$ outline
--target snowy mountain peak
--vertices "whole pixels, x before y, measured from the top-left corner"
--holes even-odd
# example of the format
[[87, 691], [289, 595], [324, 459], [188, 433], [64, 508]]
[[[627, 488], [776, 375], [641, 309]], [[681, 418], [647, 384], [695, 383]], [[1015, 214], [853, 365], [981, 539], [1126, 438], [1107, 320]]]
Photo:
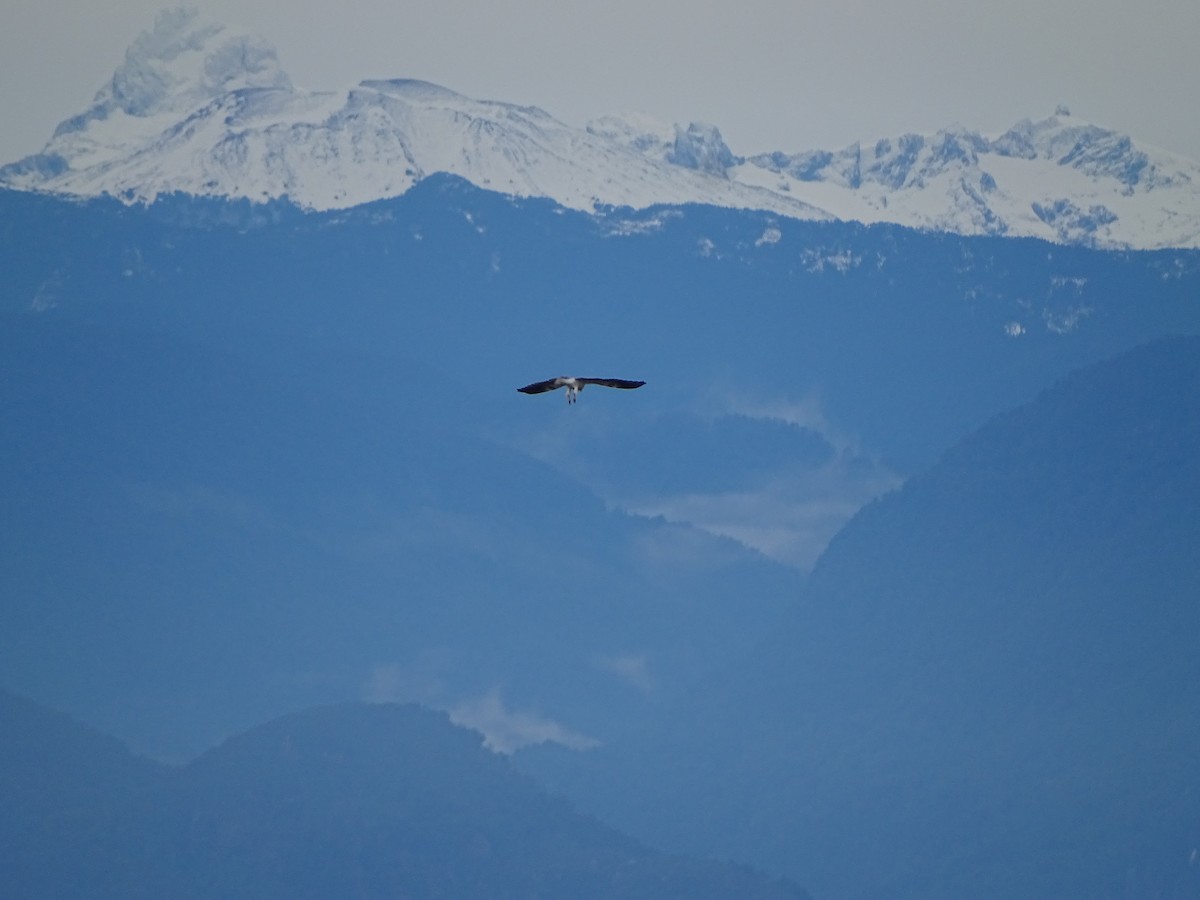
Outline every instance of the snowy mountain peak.
[[[264, 39], [255, 35], [232, 33], [220, 24], [204, 21], [194, 8], [161, 12], [153, 29], [140, 35], [127, 50], [124, 62], [118, 67], [109, 83], [98, 94], [89, 113], [98, 119], [118, 110], [130, 116], [145, 117], [166, 112], [186, 113], [199, 104], [233, 91], [255, 88], [291, 90], [291, 81], [280, 67], [274, 48]], [[70, 119], [59, 130], [77, 130], [83, 123]]]
[[802, 200], [727, 179], [724, 169], [734, 161], [716, 129], [694, 126], [671, 135], [669, 151], [657, 155], [596, 133], [571, 128], [536, 107], [472, 99], [446, 88], [415, 79], [367, 80], [345, 91], [317, 93], [294, 90], [267, 42], [204, 22], [192, 11], [162, 14], [153, 30], [137, 39], [111, 80], [88, 110], [62, 124], [41, 153], [0, 168], [0, 186], [81, 195], [109, 194], [136, 202], [175, 192], [265, 200], [284, 197], [311, 209], [342, 208], [401, 194], [418, 181], [438, 171], [458, 175], [484, 188], [516, 196], [549, 197], [568, 207], [590, 211], [598, 207], [696, 203], [766, 210], [800, 218], [830, 218]]
[[615, 143], [630, 147], [648, 155], [658, 155], [664, 158], [668, 149], [673, 143], [677, 126], [671, 124], [644, 113], [631, 113], [622, 115], [609, 115], [595, 119], [588, 123], [586, 129], [589, 133]]
[[368, 80], [346, 90], [318, 93], [295, 90], [268, 41], [205, 20], [192, 9], [161, 13], [152, 30], [141, 35], [88, 109], [62, 123], [41, 153], [0, 168], [0, 187], [88, 196], [104, 193], [139, 202], [172, 192], [266, 200], [283, 197], [311, 209], [341, 208], [397, 195], [434, 172], [452, 173], [486, 189], [517, 196], [548, 197], [567, 207], [583, 210], [694, 203], [760, 210], [795, 217], [881, 222], [960, 233], [1039, 237], [1051, 241], [1123, 248], [1200, 247], [1200, 165], [1135, 143], [1130, 137], [1074, 117], [1064, 106], [1040, 121], [1024, 120], [993, 138], [956, 124], [931, 135], [909, 134], [828, 150], [735, 157], [714, 125], [665, 123], [641, 114], [597, 118], [580, 131], [535, 107], [468, 98], [450, 89], [415, 79]]
[[1135, 147], [1130, 137], [1073, 117], [1066, 108], [1060, 106], [1054, 115], [1035, 123], [1025, 119], [990, 144], [994, 152], [1019, 158], [1048, 160], [1093, 176], [1112, 178], [1129, 187], [1140, 186], [1144, 187], [1163, 186], [1178, 182], [1178, 175], [1167, 172], [1153, 163], [1147, 153]]
[[732, 154], [716, 126], [694, 122], [685, 127], [663, 122], [645, 114], [636, 113], [620, 116], [605, 116], [589, 122], [587, 126], [588, 133], [628, 148], [653, 159], [726, 179], [730, 168], [743, 161]]
[[393, 79], [374, 79], [361, 82], [360, 87], [403, 98], [413, 103], [439, 104], [470, 103], [474, 102], [463, 95], [448, 88], [418, 79], [406, 78], [395, 78]]
[[748, 159], [733, 176], [745, 182], [767, 184], [803, 197], [841, 218], [865, 222], [894, 222], [921, 228], [968, 233], [1039, 237], [1058, 242], [1119, 248], [1200, 247], [1200, 165], [1169, 153], [1138, 147], [1130, 137], [1073, 116], [1061, 105], [1053, 115], [1037, 121], [1025, 119], [994, 139], [957, 125], [928, 136], [913, 134], [881, 139], [868, 148], [856, 143], [838, 151], [763, 154]]
[[686, 130], [676, 126], [674, 144], [666, 159], [671, 163], [722, 177], [727, 177], [727, 170], [738, 163], [715, 126], [697, 123], [691, 123]]
[[[117, 186], [97, 177], [129, 158], [145, 154], [162, 145], [163, 136], [192, 119], [201, 108], [251, 90], [291, 93], [292, 83], [279, 64], [274, 48], [260, 36], [234, 32], [219, 23], [204, 20], [194, 8], [161, 12], [152, 30], [142, 33], [127, 50], [124, 60], [85, 111], [60, 123], [43, 152], [0, 169], [0, 183], [19, 188], [36, 188], [87, 195], [100, 193], [145, 196], [129, 185]], [[163, 160], [146, 161], [156, 169], [162, 169]], [[61, 188], [55, 180], [65, 179]]]

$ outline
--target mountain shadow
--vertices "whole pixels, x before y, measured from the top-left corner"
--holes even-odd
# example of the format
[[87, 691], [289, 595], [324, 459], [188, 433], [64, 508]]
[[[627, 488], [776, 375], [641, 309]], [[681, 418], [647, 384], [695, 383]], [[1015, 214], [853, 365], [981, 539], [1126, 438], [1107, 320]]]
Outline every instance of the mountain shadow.
[[107, 846], [113, 823], [132, 800], [159, 786], [168, 769], [132, 753], [121, 743], [60, 713], [0, 688], [0, 883], [6, 896], [84, 896], [83, 889], [90, 879], [85, 852], [80, 852], [86, 845]]
[[[130, 783], [131, 756], [121, 753], [110, 740], [0, 694], [0, 725], [24, 747], [40, 746], [44, 752], [5, 752], [0, 789], [0, 823], [28, 828], [16, 848], [27, 856], [0, 855], [0, 879], [11, 896], [233, 898], [476, 898], [804, 898], [803, 890], [734, 865], [663, 855], [573, 811], [510, 767], [507, 759], [482, 748], [480, 735], [451, 725], [445, 716], [409, 705], [349, 705], [318, 708], [279, 719], [235, 737], [184, 766], [161, 770], [146, 762]], [[50, 782], [61, 777], [86, 786], [66, 813]], [[15, 792], [39, 796], [44, 812], [30, 817], [31, 799], [13, 807]]]
[[715, 849], [803, 879], [819, 898], [1193, 897], [1200, 888], [1200, 775], [1194, 763], [1200, 743], [1200, 395], [1200, 339], [1161, 340], [1068, 376], [1029, 404], [997, 417], [899, 490], [862, 509], [821, 557], [787, 626], [652, 735], [588, 755], [529, 755], [527, 765], [627, 830], [674, 848]]

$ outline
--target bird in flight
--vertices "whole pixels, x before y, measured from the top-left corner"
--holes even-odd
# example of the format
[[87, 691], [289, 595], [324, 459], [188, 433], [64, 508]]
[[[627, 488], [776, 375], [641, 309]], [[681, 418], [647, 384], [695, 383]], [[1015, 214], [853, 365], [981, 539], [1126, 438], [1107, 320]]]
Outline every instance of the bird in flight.
[[547, 380], [533, 383], [517, 389], [520, 393], [535, 394], [566, 387], [567, 403], [575, 403], [578, 394], [583, 390], [585, 386], [590, 384], [623, 389], [632, 389], [641, 387], [646, 382], [612, 378], [593, 378], [561, 376]]

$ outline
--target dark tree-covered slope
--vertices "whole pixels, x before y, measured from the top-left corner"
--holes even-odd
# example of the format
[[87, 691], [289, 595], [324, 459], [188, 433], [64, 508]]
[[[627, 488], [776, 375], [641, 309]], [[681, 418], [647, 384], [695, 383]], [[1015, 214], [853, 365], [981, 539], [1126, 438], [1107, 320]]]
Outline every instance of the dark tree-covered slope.
[[1200, 340], [1166, 339], [1073, 374], [1026, 405], [997, 417], [899, 490], [862, 510], [829, 545], [786, 627], [724, 678], [712, 680], [687, 712], [671, 719], [658, 734], [572, 762], [531, 759], [530, 765], [575, 788], [622, 826], [677, 847], [717, 847], [776, 870], [800, 874], [823, 897], [1191, 897], [1200, 885], [1195, 859], [1200, 828], [1200, 524]]
[[[7, 896], [77, 898], [503, 898], [804, 898], [800, 889], [732, 865], [663, 855], [570, 810], [565, 802], [550, 798], [500, 756], [483, 749], [478, 734], [450, 725], [445, 716], [406, 705], [349, 705], [320, 708], [278, 719], [234, 738], [185, 766], [167, 770], [136, 762], [109, 739], [3, 695], [0, 717], [5, 739], [0, 798], [0, 822], [6, 835], [20, 829], [19, 841], [0, 855], [0, 881]], [[61, 779], [75, 786], [73, 799], [65, 800]]]

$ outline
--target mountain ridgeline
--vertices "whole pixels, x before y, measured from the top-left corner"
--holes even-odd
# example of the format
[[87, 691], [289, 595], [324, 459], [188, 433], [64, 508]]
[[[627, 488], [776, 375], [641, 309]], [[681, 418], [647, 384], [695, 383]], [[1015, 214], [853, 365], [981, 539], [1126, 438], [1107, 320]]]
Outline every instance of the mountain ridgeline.
[[[733, 897], [804, 900], [802, 889], [737, 866], [657, 853], [552, 799], [499, 756], [481, 748], [479, 735], [451, 725], [444, 716], [411, 706], [342, 704], [285, 717], [238, 735], [183, 767], [162, 767], [126, 752], [110, 739], [5, 692], [0, 692], [0, 724], [6, 737], [0, 748], [0, 880], [8, 896], [73, 898], [208, 897], [285, 898], [421, 898], [592, 897], [596, 898]], [[21, 753], [6, 745], [15, 738]]]
[[830, 150], [764, 151], [749, 157], [735, 157], [713, 124], [668, 124], [643, 115], [606, 116], [575, 129], [534, 106], [473, 98], [415, 78], [368, 79], [344, 90], [316, 92], [295, 88], [268, 40], [208, 21], [195, 10], [167, 10], [136, 40], [88, 108], [62, 121], [41, 152], [0, 167], [0, 186], [75, 196], [112, 196], [142, 203], [172, 193], [263, 201], [288, 199], [309, 210], [343, 209], [401, 195], [428, 177], [450, 173], [483, 188], [516, 196], [549, 198], [565, 207], [589, 212], [610, 207], [700, 204], [765, 211], [806, 220], [885, 222], [958, 234], [1033, 237], [1062, 244], [1124, 249], [1200, 248], [1200, 165], [1071, 114], [1065, 106], [1036, 121], [1024, 119], [994, 137], [955, 125], [927, 135], [908, 133]]

